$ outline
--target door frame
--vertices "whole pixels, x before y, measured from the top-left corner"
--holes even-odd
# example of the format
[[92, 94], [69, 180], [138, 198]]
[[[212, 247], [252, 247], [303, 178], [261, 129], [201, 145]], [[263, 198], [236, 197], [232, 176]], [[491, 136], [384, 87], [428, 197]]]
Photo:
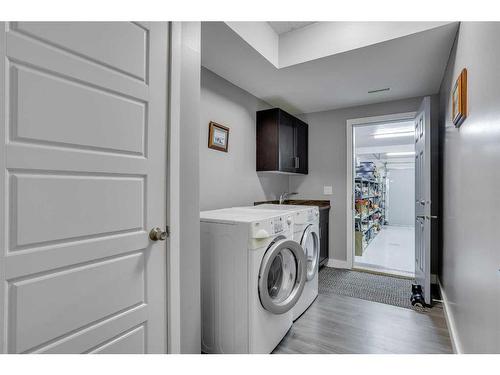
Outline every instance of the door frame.
[[[197, 21], [184, 22], [172, 20], [169, 24], [169, 58], [168, 99], [167, 112], [168, 116], [167, 131], [167, 223], [170, 233], [167, 243], [167, 354], [199, 353], [201, 349], [201, 312], [200, 308], [199, 263], [200, 252], [199, 243], [199, 194], [189, 196], [189, 207], [186, 206], [186, 183], [199, 193], [198, 164], [190, 160], [186, 160], [186, 149], [198, 151], [198, 133], [189, 130], [199, 129], [199, 104], [201, 64], [201, 23]], [[184, 280], [189, 277], [194, 285], [186, 286]], [[193, 272], [198, 275], [197, 281], [189, 274]], [[199, 155], [197, 151], [193, 159], [198, 161]], [[187, 138], [190, 143], [186, 146]]]
[[409, 120], [413, 120], [417, 114], [416, 110], [411, 112], [407, 112], [378, 116], [349, 119], [346, 122], [346, 196], [346, 250], [347, 248], [346, 264], [345, 268], [352, 269], [354, 265], [354, 213], [354, 196], [353, 192], [354, 178], [353, 168], [354, 164], [354, 147], [353, 149], [354, 141], [353, 131], [355, 126], [372, 125], [379, 123]]

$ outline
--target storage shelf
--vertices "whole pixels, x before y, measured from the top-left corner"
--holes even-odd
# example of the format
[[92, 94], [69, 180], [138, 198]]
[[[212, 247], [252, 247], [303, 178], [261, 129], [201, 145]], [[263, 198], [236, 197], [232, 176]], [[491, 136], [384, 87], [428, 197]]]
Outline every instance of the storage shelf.
[[360, 220], [358, 219], [364, 220], [368, 218], [374, 214], [377, 213], [381, 212], [382, 211], [378, 208], [374, 210], [369, 213], [368, 214], [361, 217], [359, 215], [355, 216], [355, 219]]
[[364, 233], [368, 232], [370, 230], [374, 227], [375, 223], [372, 223], [368, 228], [362, 231]]
[[[377, 236], [385, 222], [386, 200], [386, 177], [378, 174], [378, 168], [374, 168], [374, 178], [367, 178], [360, 175], [354, 178], [355, 182], [355, 190], [356, 212], [355, 219], [356, 241], [356, 255], [361, 248], [361, 254], [376, 236]], [[366, 214], [362, 216], [361, 212], [365, 212], [365, 209], [373, 208], [374, 206], [378, 207]], [[377, 213], [379, 214], [375, 221], [373, 215]], [[379, 227], [378, 231], [373, 230], [374, 227]]]
[[383, 182], [374, 179], [370, 179], [359, 177], [355, 177], [355, 182], [362, 182], [371, 183], [380, 184]]
[[382, 196], [378, 195], [366, 195], [368, 196], [363, 196], [359, 198], [355, 198], [359, 200], [362, 199], [366, 199], [379, 198]]

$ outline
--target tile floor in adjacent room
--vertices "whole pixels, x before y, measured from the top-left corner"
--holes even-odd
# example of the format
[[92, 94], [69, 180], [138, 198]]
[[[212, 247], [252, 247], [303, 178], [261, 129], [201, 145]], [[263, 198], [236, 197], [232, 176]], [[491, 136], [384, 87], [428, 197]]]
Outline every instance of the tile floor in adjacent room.
[[413, 277], [415, 268], [414, 227], [400, 226], [384, 226], [367, 247], [362, 256], [355, 256], [355, 268], [366, 268], [399, 275]]

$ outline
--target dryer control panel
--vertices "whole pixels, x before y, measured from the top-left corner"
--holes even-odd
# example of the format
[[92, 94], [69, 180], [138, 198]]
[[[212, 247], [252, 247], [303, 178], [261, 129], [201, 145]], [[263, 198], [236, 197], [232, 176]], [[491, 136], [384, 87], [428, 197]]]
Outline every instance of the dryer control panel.
[[315, 209], [312, 209], [308, 210], [307, 215], [307, 221], [309, 222], [313, 222], [319, 220], [319, 211], [316, 207]]
[[316, 207], [311, 207], [306, 210], [297, 211], [295, 216], [295, 220], [294, 223], [297, 224], [306, 224], [315, 223], [319, 222], [319, 209]]

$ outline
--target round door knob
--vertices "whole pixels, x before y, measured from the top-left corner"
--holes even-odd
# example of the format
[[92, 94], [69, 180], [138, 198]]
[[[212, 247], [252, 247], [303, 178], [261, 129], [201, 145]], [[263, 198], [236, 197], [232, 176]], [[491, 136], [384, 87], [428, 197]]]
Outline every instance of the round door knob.
[[152, 229], [149, 234], [149, 238], [153, 241], [159, 241], [157, 240], [164, 241], [165, 241], [168, 232], [164, 231], [158, 227], [156, 227]]

